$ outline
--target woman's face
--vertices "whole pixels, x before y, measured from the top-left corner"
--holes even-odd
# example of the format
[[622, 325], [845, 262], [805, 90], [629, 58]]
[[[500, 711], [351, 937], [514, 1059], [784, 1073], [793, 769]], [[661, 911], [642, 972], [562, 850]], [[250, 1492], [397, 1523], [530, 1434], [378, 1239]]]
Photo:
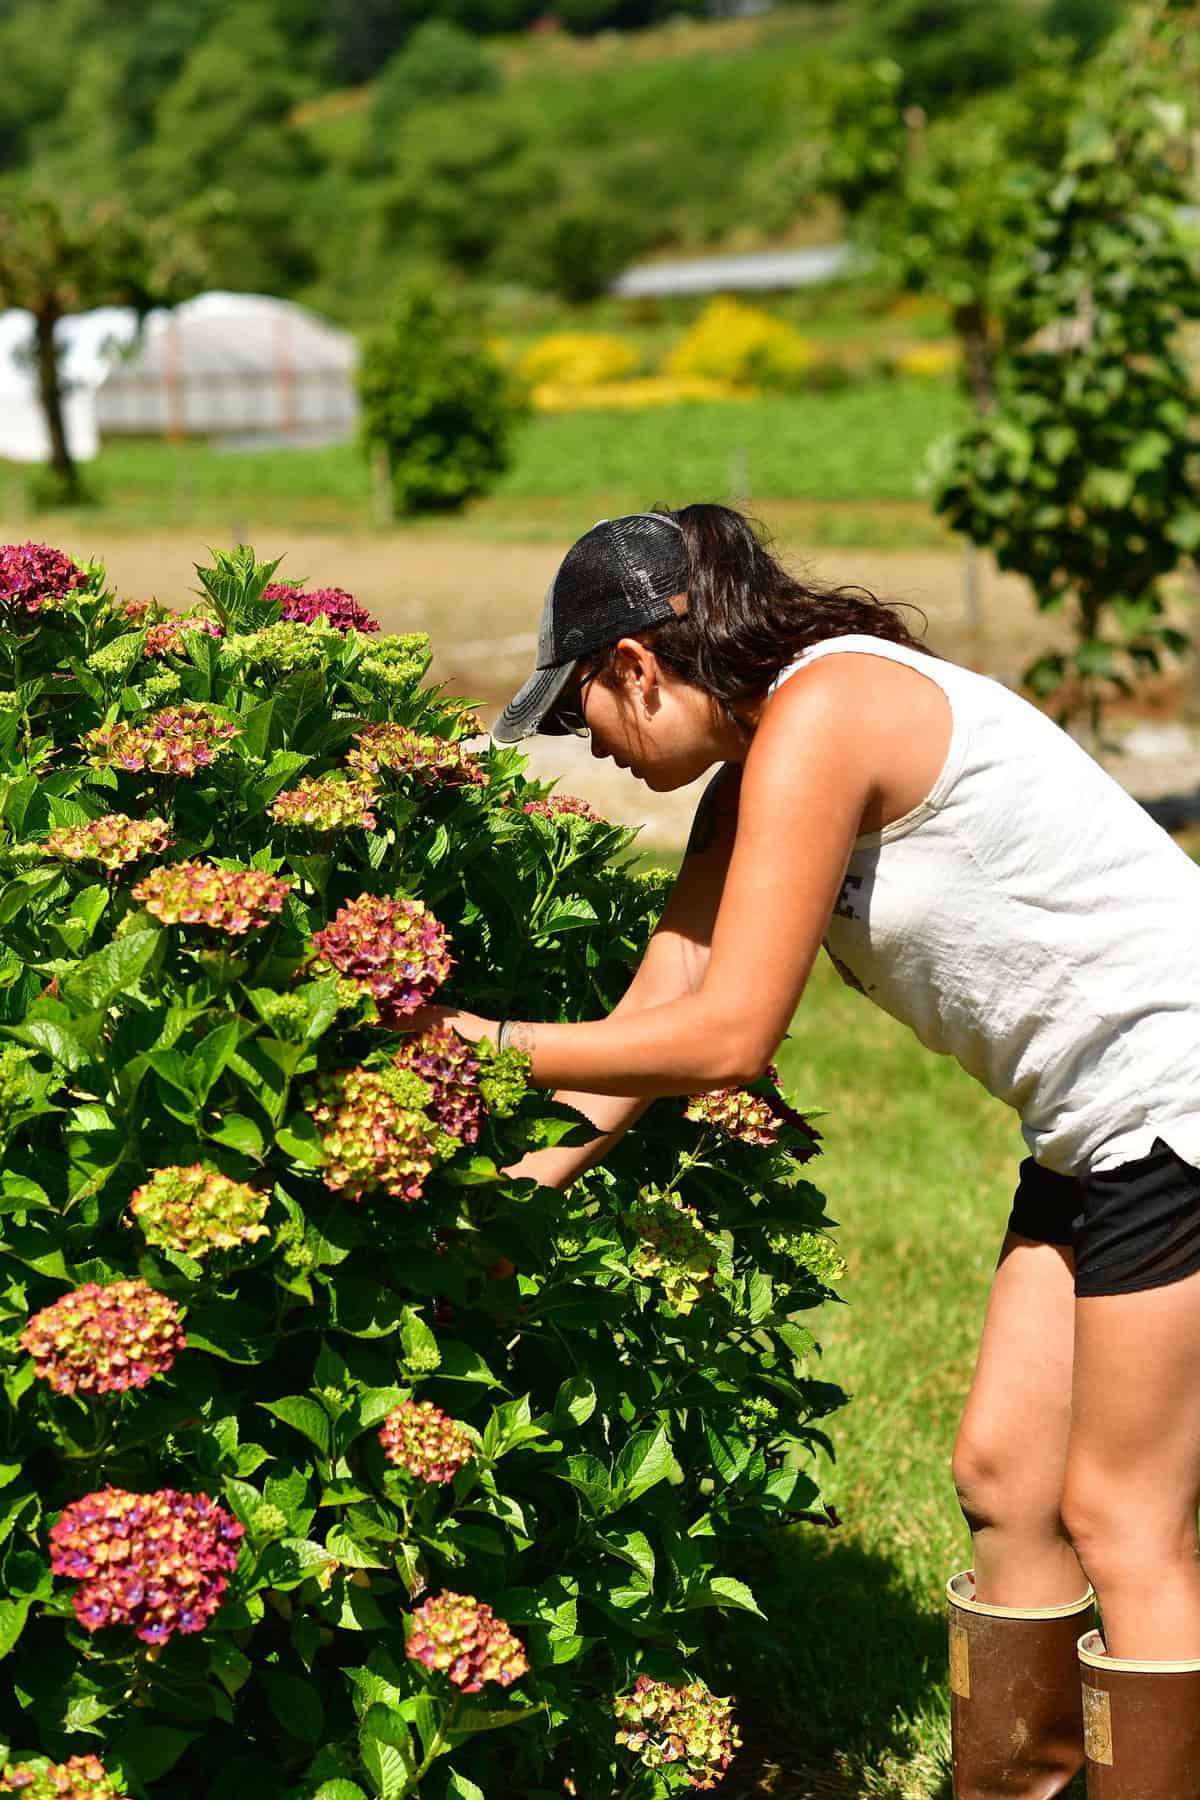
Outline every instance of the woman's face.
[[649, 647], [634, 638], [624, 638], [616, 645], [614, 670], [584, 677], [576, 694], [590, 733], [592, 754], [599, 759], [611, 758], [657, 792], [673, 791], [698, 779], [714, 762], [741, 757], [745, 748], [730, 725], [722, 722], [706, 693], [665, 670]]

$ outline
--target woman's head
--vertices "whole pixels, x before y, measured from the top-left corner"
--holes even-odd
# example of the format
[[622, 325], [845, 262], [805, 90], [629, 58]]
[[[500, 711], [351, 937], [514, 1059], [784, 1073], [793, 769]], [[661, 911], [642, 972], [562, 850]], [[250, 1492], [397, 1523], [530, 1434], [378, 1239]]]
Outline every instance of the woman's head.
[[[772, 553], [760, 528], [735, 508], [699, 503], [673, 512], [663, 508], [594, 528], [568, 554], [546, 600], [538, 662], [540, 670], [502, 716], [495, 735], [511, 742], [528, 730], [587, 729], [596, 755], [612, 757], [659, 791], [686, 785], [713, 763], [743, 756], [772, 679], [808, 646], [831, 637], [861, 632], [911, 646], [918, 643], [897, 610], [857, 587], [817, 585], [794, 577]], [[563, 665], [547, 647], [547, 618], [564, 574], [582, 564], [613, 603], [611, 617], [621, 617], [619, 589], [626, 595], [628, 629], [619, 633], [610, 622], [600, 636]], [[619, 535], [634, 524], [651, 551], [633, 571], [619, 554], [604, 568], [604, 531]], [[536, 722], [512, 728], [522, 700], [540, 683], [554, 688]], [[570, 644], [569, 620], [559, 619], [559, 637]], [[638, 625], [647, 609], [655, 622]]]

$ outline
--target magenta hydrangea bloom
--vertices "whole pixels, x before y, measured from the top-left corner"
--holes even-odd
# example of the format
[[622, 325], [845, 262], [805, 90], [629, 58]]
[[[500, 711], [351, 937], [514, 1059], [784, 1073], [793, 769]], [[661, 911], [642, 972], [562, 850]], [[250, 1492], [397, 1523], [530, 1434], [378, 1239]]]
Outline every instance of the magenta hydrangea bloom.
[[728, 1088], [690, 1097], [684, 1116], [692, 1122], [712, 1125], [731, 1138], [760, 1147], [768, 1147], [777, 1143], [785, 1126], [802, 1139], [800, 1144], [789, 1143], [787, 1149], [796, 1161], [804, 1163], [819, 1153], [820, 1135], [804, 1116], [792, 1109], [778, 1091], [778, 1071], [772, 1064], [767, 1073], [777, 1090], [770, 1095], [759, 1094], [745, 1088]]
[[235, 722], [219, 719], [211, 709], [198, 703], [163, 708], [149, 715], [141, 725], [123, 719], [88, 732], [81, 743], [92, 767], [112, 767], [133, 773], [144, 772], [190, 777], [200, 768], [210, 765], [241, 732]]
[[455, 786], [487, 784], [489, 778], [478, 757], [464, 750], [459, 742], [417, 733], [405, 725], [393, 722], [368, 726], [356, 736], [357, 748], [348, 753], [346, 760], [349, 767], [362, 774], [373, 777], [382, 772], [410, 775], [425, 783]]
[[425, 1484], [447, 1483], [475, 1454], [473, 1445], [462, 1425], [431, 1403], [409, 1400], [388, 1413], [378, 1435], [388, 1460]]
[[143, 1643], [162, 1644], [175, 1634], [202, 1631], [219, 1606], [236, 1563], [243, 1525], [207, 1496], [167, 1489], [141, 1494], [108, 1487], [69, 1504], [50, 1533], [52, 1572], [80, 1583], [71, 1601], [79, 1624], [91, 1632], [114, 1624], [129, 1624]]
[[281, 616], [284, 620], [310, 624], [323, 617], [334, 629], [345, 632], [352, 629], [367, 633], [379, 632], [381, 626], [351, 594], [339, 588], [324, 588], [306, 592], [287, 583], [273, 583], [264, 588], [263, 600], [281, 602]]
[[505, 1622], [497, 1618], [489, 1605], [474, 1598], [447, 1591], [427, 1600], [413, 1612], [413, 1629], [406, 1647], [406, 1657], [442, 1674], [466, 1693], [478, 1692], [487, 1680], [506, 1688], [529, 1670], [524, 1647]]
[[580, 797], [569, 794], [553, 794], [544, 798], [526, 802], [523, 807], [524, 813], [551, 819], [562, 817], [576, 817], [592, 822], [604, 823], [602, 816]]
[[139, 1223], [147, 1242], [199, 1260], [213, 1249], [229, 1249], [267, 1237], [269, 1228], [262, 1222], [269, 1205], [269, 1195], [199, 1164], [167, 1166], [154, 1171], [148, 1181], [133, 1192], [129, 1210]]
[[481, 1065], [472, 1048], [449, 1025], [437, 1024], [401, 1046], [393, 1058], [395, 1066], [419, 1077], [431, 1089], [432, 1097], [426, 1109], [446, 1133], [465, 1145], [477, 1141], [483, 1110], [483, 1102], [478, 1087]]
[[72, 1755], [65, 1763], [55, 1763], [44, 1757], [21, 1763], [6, 1763], [0, 1773], [0, 1794], [20, 1794], [27, 1800], [128, 1800], [124, 1785], [106, 1771], [100, 1759], [93, 1754]]
[[0, 603], [32, 615], [40, 611], [60, 608], [66, 597], [88, 583], [88, 573], [65, 553], [47, 545], [28, 542], [21, 545], [0, 546]]
[[165, 925], [206, 926], [237, 936], [268, 925], [280, 912], [293, 880], [253, 869], [230, 870], [203, 862], [187, 860], [153, 870], [132, 888], [132, 896]]
[[421, 901], [364, 894], [341, 907], [331, 922], [312, 936], [315, 960], [352, 982], [359, 993], [372, 995], [384, 1017], [410, 1014], [428, 1001], [448, 977], [452, 964], [444, 928]]
[[118, 610], [123, 617], [132, 624], [137, 625], [141, 624], [149, 613], [158, 610], [157, 603], [150, 600], [132, 598], [123, 601], [119, 605]]
[[56, 1392], [68, 1394], [102, 1394], [144, 1387], [154, 1376], [167, 1372], [186, 1343], [176, 1302], [139, 1279], [121, 1279], [105, 1286], [88, 1282], [32, 1316], [19, 1341], [34, 1361], [37, 1376], [48, 1381]]
[[325, 1185], [357, 1201], [376, 1189], [409, 1202], [419, 1199], [438, 1152], [435, 1125], [423, 1109], [429, 1091], [413, 1078], [395, 1070], [374, 1071], [358, 1067], [323, 1077], [310, 1093], [308, 1110], [321, 1135], [326, 1164], [322, 1172]]
[[111, 871], [116, 871], [149, 855], [162, 854], [172, 842], [166, 820], [156, 816], [139, 820], [118, 812], [104, 815], [83, 825], [56, 829], [47, 839], [45, 848], [49, 856], [76, 862], [94, 862]]
[[613, 1698], [613, 1710], [618, 1722], [615, 1743], [633, 1752], [648, 1770], [673, 1765], [689, 1776], [688, 1785], [695, 1790], [712, 1790], [725, 1775], [741, 1742], [730, 1700], [716, 1696], [700, 1681], [677, 1687], [639, 1675], [632, 1693]]
[[376, 789], [366, 781], [324, 776], [301, 781], [295, 788], [281, 792], [269, 809], [272, 817], [279, 823], [292, 828], [320, 832], [354, 829], [376, 830], [377, 818], [371, 808], [376, 796]]
[[186, 647], [183, 635], [185, 631], [199, 632], [214, 638], [223, 638], [224, 629], [219, 622], [204, 615], [194, 615], [183, 618], [171, 618], [150, 626], [146, 635], [144, 652], [147, 656], [186, 655]]

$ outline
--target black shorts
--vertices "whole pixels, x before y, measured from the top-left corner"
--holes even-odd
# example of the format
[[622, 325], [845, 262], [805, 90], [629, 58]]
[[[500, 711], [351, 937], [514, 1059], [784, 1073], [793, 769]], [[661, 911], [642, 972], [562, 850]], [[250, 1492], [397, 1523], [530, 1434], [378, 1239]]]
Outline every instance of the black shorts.
[[1200, 1269], [1200, 1171], [1180, 1157], [1159, 1137], [1146, 1157], [1076, 1178], [1052, 1171], [1027, 1158], [1023, 1162], [1008, 1229], [1032, 1239], [1072, 1247], [1075, 1255], [1075, 1292], [1082, 1297], [1129, 1293], [1173, 1283]]

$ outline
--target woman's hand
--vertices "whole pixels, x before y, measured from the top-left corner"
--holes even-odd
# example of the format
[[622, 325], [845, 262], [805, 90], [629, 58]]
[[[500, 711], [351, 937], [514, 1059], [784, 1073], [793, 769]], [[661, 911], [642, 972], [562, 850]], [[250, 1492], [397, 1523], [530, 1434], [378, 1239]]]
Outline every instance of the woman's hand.
[[500, 1022], [447, 1006], [433, 1004], [422, 1007], [404, 1019], [403, 1028], [418, 1034], [439, 1024], [448, 1026], [467, 1042], [476, 1043], [486, 1040], [495, 1045], [497, 1041]]

